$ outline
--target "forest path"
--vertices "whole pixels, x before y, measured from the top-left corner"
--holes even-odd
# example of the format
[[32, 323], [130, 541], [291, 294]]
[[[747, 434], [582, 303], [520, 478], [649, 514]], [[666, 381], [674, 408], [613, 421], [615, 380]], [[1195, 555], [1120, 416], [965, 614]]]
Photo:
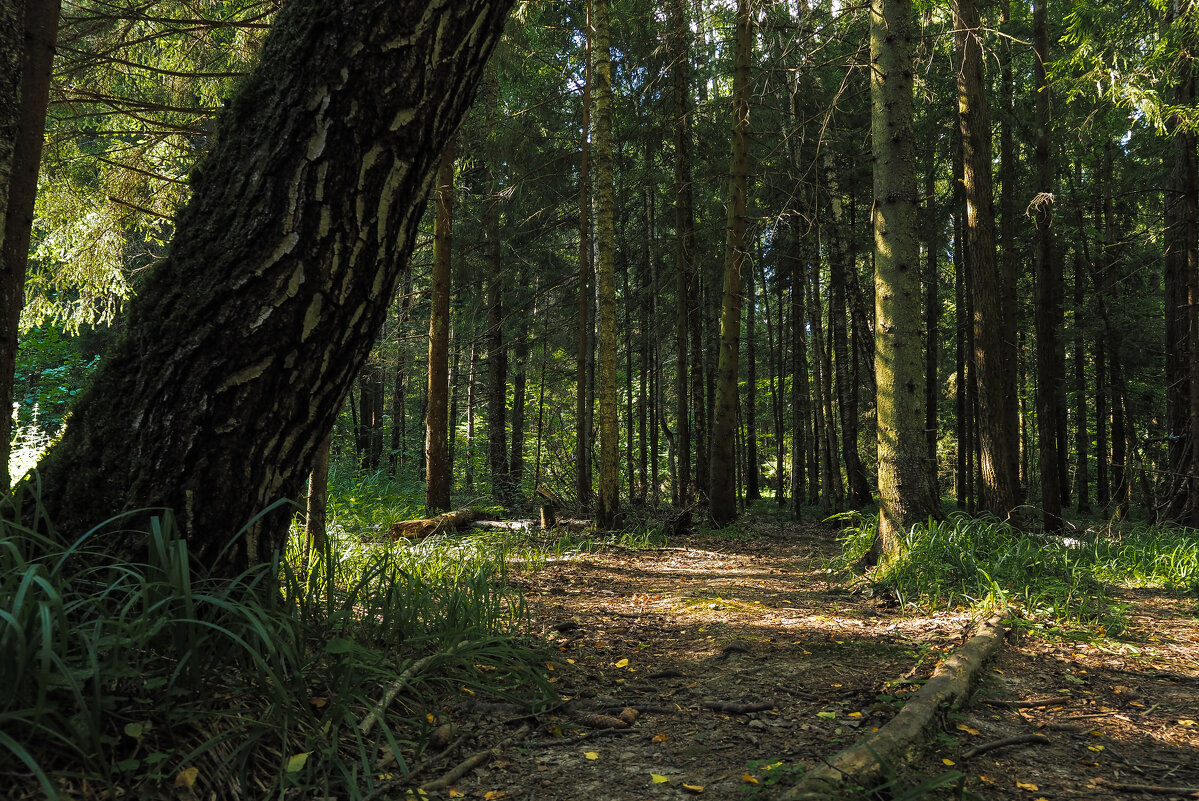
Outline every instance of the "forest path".
[[[566, 708], [541, 716], [523, 743], [510, 742], [488, 765], [459, 781], [453, 792], [473, 798], [627, 800], [703, 797], [722, 799], [778, 798], [805, 766], [813, 766], [886, 721], [931, 672], [938, 658], [960, 646], [976, 627], [966, 612], [925, 615], [851, 592], [830, 579], [822, 564], [836, 551], [835, 531], [827, 525], [745, 522], [742, 536], [692, 535], [663, 550], [608, 550], [557, 561], [517, 579], [528, 599], [535, 631], [545, 632], [556, 648], [552, 675], [560, 695], [574, 699]], [[1005, 645], [984, 670], [970, 708], [947, 716], [932, 743], [894, 776], [893, 796], [952, 770], [965, 773], [965, 789], [984, 799], [1148, 798], [1114, 784], [1199, 788], [1199, 630], [1194, 599], [1132, 590], [1125, 593], [1131, 625], [1125, 636], [1096, 643], [1026, 633]], [[471, 728], [511, 716], [511, 710], [466, 702], [453, 716]], [[594, 729], [586, 714], [615, 715], [629, 706], [641, 713], [628, 729]], [[1035, 733], [1046, 739], [966, 756], [970, 748]], [[492, 742], [512, 732], [497, 724], [489, 729]], [[928, 797], [962, 798], [957, 789], [936, 792]]]

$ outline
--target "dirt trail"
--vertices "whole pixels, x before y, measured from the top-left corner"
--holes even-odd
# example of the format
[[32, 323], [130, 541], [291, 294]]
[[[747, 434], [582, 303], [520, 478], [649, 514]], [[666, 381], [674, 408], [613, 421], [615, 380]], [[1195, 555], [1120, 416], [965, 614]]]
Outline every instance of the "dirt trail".
[[[562, 561], [521, 579], [537, 631], [547, 632], [556, 648], [552, 676], [568, 706], [540, 717], [520, 744], [512, 739], [485, 767], [458, 781], [453, 790], [468, 798], [633, 800], [702, 797], [721, 799], [776, 798], [802, 772], [888, 720], [943, 654], [959, 646], [974, 628], [966, 613], [917, 614], [851, 593], [828, 579], [819, 558], [832, 552], [833, 531], [823, 526], [756, 526], [752, 539], [693, 536], [665, 551], [607, 551]], [[943, 728], [912, 765], [896, 771], [896, 791], [957, 769], [965, 773], [965, 789], [984, 799], [1150, 798], [1114, 785], [1199, 788], [1199, 633], [1195, 599], [1140, 592], [1126, 594], [1133, 626], [1127, 637], [1098, 646], [1024, 634], [986, 667], [971, 708], [945, 717]], [[491, 726], [471, 747], [484, 748], [513, 732], [499, 722], [512, 711], [465, 700], [451, 712], [464, 729]], [[596, 729], [594, 725], [628, 708], [640, 711], [629, 729]], [[1007, 738], [1033, 735], [1042, 739], [968, 755], [970, 750]], [[956, 790], [931, 797], [959, 797]]]

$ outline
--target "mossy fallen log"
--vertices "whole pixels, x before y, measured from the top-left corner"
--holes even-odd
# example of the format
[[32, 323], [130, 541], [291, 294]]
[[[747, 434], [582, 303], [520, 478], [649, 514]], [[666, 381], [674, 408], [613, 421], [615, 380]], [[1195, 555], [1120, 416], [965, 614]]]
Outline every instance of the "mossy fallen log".
[[931, 677], [891, 721], [837, 754], [822, 765], [805, 774], [801, 780], [782, 797], [788, 801], [840, 798], [846, 785], [856, 785], [867, 788], [879, 785], [886, 775], [920, 747], [928, 731], [937, 722], [940, 711], [946, 707], [956, 707], [963, 701], [983, 665], [996, 651], [1006, 635], [1003, 614], [986, 621], [965, 645], [938, 665]]
[[491, 516], [485, 510], [466, 508], [449, 512], [430, 518], [397, 522], [392, 525], [388, 532], [391, 539], [421, 539], [435, 534], [459, 530], [476, 521]]

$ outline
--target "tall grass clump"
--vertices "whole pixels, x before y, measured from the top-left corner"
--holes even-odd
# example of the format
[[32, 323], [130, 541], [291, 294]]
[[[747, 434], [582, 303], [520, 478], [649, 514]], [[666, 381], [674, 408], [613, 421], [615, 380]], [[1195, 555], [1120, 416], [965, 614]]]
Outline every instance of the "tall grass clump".
[[[1193, 530], [1164, 526], [1139, 526], [1123, 532], [1086, 531], [1066, 538], [1025, 531], [993, 519], [953, 514], [948, 519], [915, 526], [903, 536], [899, 555], [882, 566], [870, 577], [876, 589], [893, 595], [902, 603], [929, 608], [965, 606], [990, 608], [1016, 604], [1028, 612], [1063, 622], [1104, 625], [1109, 632], [1118, 632], [1123, 624], [1111, 595], [1112, 586], [1154, 586], [1174, 590], [1196, 589], [1199, 578], [1199, 538]], [[877, 517], [856, 515], [842, 534], [842, 552], [833, 566], [838, 569], [848, 568], [864, 555], [877, 533]]]
[[[437, 566], [395, 551], [340, 553], [335, 540], [322, 552], [304, 554], [295, 541], [281, 560], [220, 581], [198, 577], [169, 514], [137, 534], [147, 544], [144, 562], [116, 558], [103, 547], [108, 540], [134, 537], [117, 518], [68, 543], [53, 534], [35, 497], [18, 488], [11, 502], [16, 513], [0, 523], [0, 767], [13, 798], [170, 797], [189, 788], [198, 797], [363, 797], [379, 788], [381, 758], [392, 776], [403, 777], [422, 751], [428, 715], [452, 690], [537, 700], [549, 696], [535, 644], [527, 638], [523, 602], [503, 581], [501, 564], [483, 559]], [[361, 722], [378, 710], [386, 716], [381, 725], [364, 729]]]

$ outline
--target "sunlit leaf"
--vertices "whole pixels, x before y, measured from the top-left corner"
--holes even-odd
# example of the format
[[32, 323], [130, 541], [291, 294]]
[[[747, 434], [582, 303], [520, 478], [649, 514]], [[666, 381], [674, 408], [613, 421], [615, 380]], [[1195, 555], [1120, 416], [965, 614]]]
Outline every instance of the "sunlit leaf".
[[664, 783], [668, 783], [669, 779], [667, 776], [659, 774], [651, 773], [651, 779], [653, 783], [657, 784]]
[[177, 787], [193, 788], [198, 777], [199, 771], [197, 767], [187, 767], [179, 771], [175, 778], [174, 785]]
[[303, 769], [311, 752], [301, 752], [287, 758], [285, 765], [285, 771], [289, 773], [296, 773]]

